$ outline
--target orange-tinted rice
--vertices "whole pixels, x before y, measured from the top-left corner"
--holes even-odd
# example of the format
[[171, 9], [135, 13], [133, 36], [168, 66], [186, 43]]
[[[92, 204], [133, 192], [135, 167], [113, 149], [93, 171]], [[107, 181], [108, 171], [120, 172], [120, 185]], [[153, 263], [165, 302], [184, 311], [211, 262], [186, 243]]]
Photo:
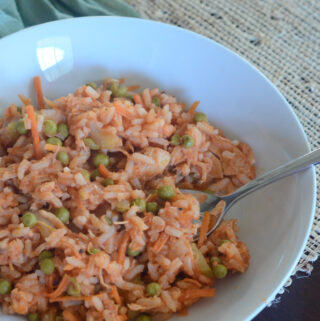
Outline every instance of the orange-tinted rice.
[[[249, 144], [227, 139], [221, 131], [206, 121], [194, 122], [194, 111], [187, 112], [185, 105], [172, 96], [157, 89], [144, 89], [139, 93], [126, 92], [125, 97], [115, 97], [110, 90], [111, 83], [118, 84], [117, 80], [106, 79], [103, 85], [96, 88], [86, 85], [77, 89], [74, 93], [51, 102], [44, 97], [45, 105], [42, 110], [35, 108], [36, 130], [40, 140], [41, 158], [36, 160], [34, 141], [30, 131], [31, 123], [26, 107], [8, 106], [0, 120], [0, 279], [11, 280], [12, 291], [0, 297], [2, 312], [6, 314], [21, 314], [38, 313], [43, 320], [89, 321], [130, 319], [141, 313], [149, 313], [154, 321], [167, 319], [175, 312], [185, 313], [185, 309], [201, 298], [214, 296], [215, 277], [203, 274], [190, 244], [199, 227], [194, 221], [200, 218], [199, 203], [192, 195], [183, 195], [178, 188], [191, 188], [211, 191], [222, 194], [230, 193], [255, 177], [254, 156]], [[201, 240], [200, 251], [209, 265], [211, 256], [219, 257], [230, 273], [243, 272], [248, 268], [250, 255], [247, 246], [238, 240], [236, 219], [223, 222], [211, 236]], [[49, 119], [67, 125], [70, 133], [61, 146], [49, 144], [43, 130], [44, 122]], [[99, 152], [109, 156], [110, 162], [95, 179], [88, 180], [83, 170], [91, 172], [95, 169], [92, 159]], [[40, 270], [38, 256], [44, 249], [52, 252], [55, 268], [53, 274], [47, 275]], [[192, 136], [194, 144], [191, 148], [172, 144], [170, 138], [175, 134]], [[158, 203], [159, 213], [142, 211], [132, 202], [137, 199]], [[154, 191], [164, 185], [172, 186], [176, 196], [169, 201], [161, 200]], [[37, 216], [37, 224], [33, 227], [25, 227], [22, 222], [22, 214], [29, 210]], [[70, 220], [63, 224], [54, 213], [59, 206], [70, 210]], [[146, 293], [146, 284], [156, 281], [162, 287], [159, 295], [151, 296]], [[55, 158], [61, 150], [69, 155], [69, 164], [65, 166]], [[22, 118], [27, 134], [19, 134], [15, 129], [15, 123]], [[68, 294], [68, 289], [74, 281], [80, 289], [79, 297]], [[99, 147], [99, 151], [90, 150], [83, 141], [90, 137]], [[128, 207], [122, 214], [117, 209], [124, 201]], [[113, 185], [103, 186], [105, 177], [113, 180]], [[127, 254], [128, 249], [141, 253], [134, 257]], [[212, 212], [212, 220], [221, 213], [221, 208]], [[153, 103], [155, 96], [160, 102], [160, 107]], [[99, 253], [91, 254], [93, 248], [99, 249]]]

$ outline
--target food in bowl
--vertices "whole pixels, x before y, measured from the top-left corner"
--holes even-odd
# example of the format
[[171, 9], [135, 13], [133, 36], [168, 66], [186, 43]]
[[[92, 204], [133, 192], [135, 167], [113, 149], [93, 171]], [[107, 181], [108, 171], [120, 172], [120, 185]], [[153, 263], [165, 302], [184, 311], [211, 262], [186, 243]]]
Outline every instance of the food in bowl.
[[[236, 220], [225, 220], [208, 238], [205, 233], [224, 208], [222, 202], [210, 213], [205, 213], [203, 222], [199, 223], [200, 214], [199, 201], [191, 194], [182, 194], [178, 188], [192, 188], [225, 194], [230, 193], [255, 177], [254, 154], [248, 144], [226, 138], [221, 131], [210, 124], [206, 115], [195, 110], [200, 102], [195, 103], [188, 109], [174, 97], [156, 88], [151, 90], [147, 88], [137, 94], [138, 86], [123, 86], [124, 79], [116, 80], [107, 78], [101, 86], [89, 82], [67, 96], [51, 101], [43, 97], [39, 77], [34, 77], [39, 109], [34, 108], [29, 99], [20, 95], [23, 106], [10, 105], [1, 119], [0, 198], [0, 299], [3, 313], [27, 315], [30, 321], [43, 320], [123, 320], [135, 318], [139, 321], [168, 319], [174, 312], [185, 313], [187, 308], [201, 298], [215, 296], [214, 283], [228, 274], [247, 271], [250, 257], [248, 248], [236, 235], [238, 229]], [[200, 227], [200, 236], [196, 243], [193, 239]]]

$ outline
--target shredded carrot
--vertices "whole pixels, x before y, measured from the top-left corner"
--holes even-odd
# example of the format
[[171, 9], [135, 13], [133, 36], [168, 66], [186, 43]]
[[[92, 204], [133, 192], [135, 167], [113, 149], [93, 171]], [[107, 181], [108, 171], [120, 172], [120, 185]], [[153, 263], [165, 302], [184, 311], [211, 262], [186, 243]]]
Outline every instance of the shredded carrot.
[[211, 213], [209, 212], [204, 212], [204, 214], [202, 222], [200, 229], [198, 241], [198, 247], [201, 247], [206, 239], [207, 239], [207, 233], [209, 229], [209, 225], [211, 216]]
[[160, 252], [160, 251], [165, 244], [169, 238], [169, 235], [165, 233], [162, 233], [161, 235], [155, 243], [153, 247], [153, 251], [156, 253]]
[[29, 105], [31, 104], [31, 100], [23, 95], [24, 94], [18, 94], [18, 95], [20, 99], [24, 105]]
[[200, 102], [201, 101], [195, 101], [191, 106], [188, 111], [189, 114], [192, 115], [193, 115]]
[[43, 98], [45, 102], [48, 106], [49, 106], [54, 109], [57, 109], [57, 106], [50, 100], [45, 97]]
[[131, 115], [131, 114], [127, 108], [124, 108], [124, 107], [117, 104], [114, 104], [114, 109], [115, 107], [116, 112], [122, 116], [129, 118]]
[[133, 86], [128, 86], [127, 89], [127, 91], [134, 91], [140, 88], [140, 85], [131, 85]]
[[85, 85], [81, 88], [83, 88], [82, 93], [82, 97], [88, 97], [88, 95], [86, 91], [87, 86]]
[[127, 78], [123, 77], [119, 79], [119, 84], [121, 84], [125, 82], [127, 80], [125, 79]]
[[153, 201], [154, 200], [159, 196], [155, 193], [156, 194], [150, 194], [147, 198], [146, 200], [149, 202]]
[[102, 164], [99, 164], [98, 169], [99, 172], [103, 177], [108, 178], [109, 176], [109, 172], [107, 168]]
[[211, 288], [196, 289], [192, 288], [194, 289], [189, 289], [185, 290], [181, 296], [180, 295], [180, 300], [190, 300], [203, 298], [208, 297], [213, 297], [215, 294], [215, 289]]
[[34, 150], [36, 159], [40, 159], [42, 156], [42, 152], [40, 144], [39, 133], [38, 133], [36, 117], [35, 115], [34, 108], [32, 105], [27, 105], [26, 108], [27, 113], [31, 123], [31, 132], [33, 140]]
[[180, 310], [179, 309], [178, 314], [181, 316], [187, 316], [188, 314], [188, 310], [186, 308], [184, 308]]
[[51, 299], [57, 298], [59, 296], [64, 292], [67, 290], [70, 280], [69, 281], [69, 276], [66, 274], [65, 273], [57, 288], [54, 292], [49, 293], [48, 297]]
[[133, 99], [135, 103], [135, 104], [139, 104], [143, 105], [143, 101], [140, 95], [139, 94], [135, 94], [133, 95]]
[[100, 293], [100, 294], [89, 296], [64, 296], [51, 299], [50, 298], [50, 302], [59, 302], [76, 301], [88, 301], [92, 299], [94, 297], [101, 297], [105, 294], [104, 293]]
[[72, 311], [68, 310], [64, 310], [63, 312], [63, 316], [66, 321], [80, 321], [74, 314]]
[[124, 263], [125, 255], [129, 241], [129, 234], [127, 233], [126, 232], [121, 241], [121, 242], [118, 253], [117, 262], [122, 265]]
[[121, 305], [122, 303], [121, 299], [116, 286], [114, 285], [111, 286], [112, 295], [114, 299], [117, 304]]
[[35, 76], [34, 79], [34, 83], [36, 91], [38, 104], [39, 108], [42, 109], [44, 108], [44, 103], [42, 91], [41, 81], [39, 76]]

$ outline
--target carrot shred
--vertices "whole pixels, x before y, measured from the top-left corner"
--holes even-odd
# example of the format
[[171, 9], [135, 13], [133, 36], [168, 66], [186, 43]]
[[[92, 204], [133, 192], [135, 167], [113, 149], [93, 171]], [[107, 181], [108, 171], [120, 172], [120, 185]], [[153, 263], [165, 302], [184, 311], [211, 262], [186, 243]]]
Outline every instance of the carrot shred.
[[181, 316], [187, 316], [188, 314], [188, 310], [186, 308], [184, 308], [180, 310], [179, 309], [178, 314]]
[[155, 200], [158, 196], [157, 194], [150, 194], [147, 198], [146, 200], [149, 202], [151, 202]]
[[80, 321], [74, 314], [72, 311], [68, 310], [64, 310], [63, 312], [63, 316], [66, 321]]
[[50, 302], [59, 302], [76, 301], [86, 301], [90, 300], [94, 297], [100, 297], [105, 293], [103, 293], [99, 294], [90, 296], [64, 296], [51, 299], [50, 298]]
[[120, 247], [118, 253], [117, 262], [122, 265], [124, 263], [125, 255], [129, 241], [129, 234], [127, 233], [126, 232], [121, 241]]
[[119, 79], [119, 84], [121, 84], [125, 82], [127, 80], [125, 79], [127, 78], [123, 77]]
[[33, 140], [34, 150], [36, 159], [40, 159], [42, 156], [42, 152], [40, 144], [40, 140], [38, 131], [37, 126], [36, 115], [35, 117], [34, 107], [31, 105], [27, 105], [26, 108], [27, 113], [31, 123], [31, 132]]
[[209, 225], [211, 216], [210, 212], [204, 212], [204, 215], [200, 229], [198, 241], [198, 247], [201, 247], [206, 239], [207, 237], [207, 233], [209, 229]]
[[44, 100], [47, 105], [54, 109], [55, 109], [59, 108], [50, 100], [45, 97], [43, 97]]
[[57, 288], [54, 292], [49, 293], [48, 296], [50, 299], [54, 299], [61, 295], [64, 291], [66, 291], [70, 281], [69, 280], [69, 276], [66, 274], [65, 273]]
[[131, 85], [133, 86], [128, 86], [127, 89], [127, 91], [134, 91], [140, 88], [140, 85]]
[[98, 169], [99, 173], [105, 178], [108, 178], [109, 176], [109, 171], [103, 164], [99, 164]]
[[29, 105], [31, 104], [31, 100], [23, 95], [24, 94], [18, 94], [19, 97], [21, 101], [24, 105]]
[[196, 289], [192, 288], [194, 289], [189, 289], [185, 290], [181, 296], [180, 295], [180, 300], [190, 300], [204, 298], [209, 297], [213, 297], [215, 294], [215, 289], [211, 288]]
[[39, 108], [42, 109], [44, 108], [44, 103], [42, 91], [41, 81], [39, 76], [35, 76], [34, 79], [34, 83], [36, 91], [38, 104]]
[[120, 114], [120, 115], [125, 117], [128, 118], [132, 115], [131, 114], [128, 109], [121, 106], [117, 104], [114, 104], [114, 107], [117, 113]]
[[201, 101], [195, 101], [191, 106], [188, 111], [189, 114], [192, 115], [193, 115], [200, 102]]
[[135, 103], [135, 104], [139, 104], [143, 105], [143, 101], [140, 95], [139, 94], [135, 94], [133, 95], [133, 99]]
[[169, 239], [169, 235], [165, 233], [162, 233], [161, 235], [155, 243], [152, 249], [156, 253], [160, 252], [160, 251], [167, 241]]
[[112, 295], [114, 299], [117, 304], [121, 305], [122, 303], [121, 299], [116, 286], [114, 285], [111, 286]]

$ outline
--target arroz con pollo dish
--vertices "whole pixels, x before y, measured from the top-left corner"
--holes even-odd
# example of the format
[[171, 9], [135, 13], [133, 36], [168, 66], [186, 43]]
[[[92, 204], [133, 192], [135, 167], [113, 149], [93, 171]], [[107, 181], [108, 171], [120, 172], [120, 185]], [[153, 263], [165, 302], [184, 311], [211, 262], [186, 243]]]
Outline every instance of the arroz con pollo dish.
[[[236, 219], [224, 221], [209, 238], [205, 233], [225, 206], [221, 203], [210, 213], [205, 213], [203, 223], [199, 223], [199, 202], [191, 195], [183, 195], [178, 188], [200, 189], [223, 194], [231, 192], [255, 177], [253, 152], [247, 144], [227, 139], [220, 130], [210, 124], [205, 114], [195, 111], [198, 101], [188, 109], [174, 97], [156, 88], [139, 91], [139, 86], [123, 86], [124, 80], [106, 79], [100, 87], [92, 82], [79, 88], [73, 94], [50, 101], [43, 97], [39, 77], [34, 78], [38, 101], [36, 109], [29, 99], [20, 94], [23, 106], [10, 105], [0, 120], [1, 156], [0, 161], [0, 299], [3, 313], [27, 315], [30, 321], [79, 321], [118, 320], [157, 321], [166, 319], [175, 312], [186, 313], [186, 309], [201, 298], [215, 296], [215, 279], [223, 279], [228, 273], [243, 272], [248, 268], [250, 255], [247, 246], [238, 240]], [[200, 227], [200, 237], [196, 244], [192, 239]]]

